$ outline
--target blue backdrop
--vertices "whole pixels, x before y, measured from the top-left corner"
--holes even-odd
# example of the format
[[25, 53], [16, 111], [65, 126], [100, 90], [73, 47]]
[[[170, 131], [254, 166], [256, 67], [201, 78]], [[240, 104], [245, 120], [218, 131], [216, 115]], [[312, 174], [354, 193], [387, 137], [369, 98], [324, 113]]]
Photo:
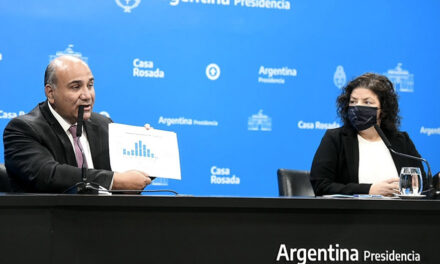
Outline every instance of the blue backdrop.
[[[29, 111], [39, 102], [45, 100], [43, 82], [44, 70], [50, 59], [61, 54], [73, 54], [87, 60], [95, 76], [96, 102], [94, 111], [106, 113], [116, 122], [134, 125], [152, 124], [156, 128], [178, 132], [183, 180], [158, 181], [151, 188], [170, 188], [182, 193], [200, 195], [274, 196], [278, 194], [276, 168], [309, 169], [315, 151], [326, 129], [340, 125], [336, 114], [335, 101], [341, 86], [354, 77], [366, 72], [386, 74], [394, 83], [399, 94], [402, 119], [401, 129], [408, 132], [422, 155], [431, 162], [434, 171], [439, 171], [440, 121], [439, 113], [440, 81], [438, 77], [440, 56], [440, 2], [436, 0], [370, 0], [366, 1], [334, 0], [144, 0], [90, 1], [86, 0], [64, 1], [0, 1], [0, 131], [15, 116]], [[0, 162], [4, 161], [1, 149]]]

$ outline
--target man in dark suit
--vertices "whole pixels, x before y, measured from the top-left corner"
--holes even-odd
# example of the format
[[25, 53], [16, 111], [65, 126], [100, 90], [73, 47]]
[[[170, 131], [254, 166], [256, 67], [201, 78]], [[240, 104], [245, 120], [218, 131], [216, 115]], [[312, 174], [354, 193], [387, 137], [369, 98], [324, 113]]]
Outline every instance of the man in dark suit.
[[[25, 192], [61, 193], [82, 180], [82, 166], [87, 167], [86, 173], [88, 181], [96, 183], [107, 189], [121, 190], [126, 189], [141, 190], [152, 181], [146, 173], [134, 170], [123, 172], [112, 172], [110, 166], [108, 134], [108, 124], [112, 122], [109, 118], [92, 112], [95, 99], [94, 78], [87, 64], [78, 58], [70, 56], [61, 56], [50, 62], [45, 73], [45, 93], [47, 100], [41, 103], [29, 113], [11, 120], [4, 131], [4, 144], [5, 164], [11, 181], [11, 185], [14, 191]], [[76, 137], [76, 127], [79, 106], [84, 106], [84, 122], [83, 133], [82, 137]]]

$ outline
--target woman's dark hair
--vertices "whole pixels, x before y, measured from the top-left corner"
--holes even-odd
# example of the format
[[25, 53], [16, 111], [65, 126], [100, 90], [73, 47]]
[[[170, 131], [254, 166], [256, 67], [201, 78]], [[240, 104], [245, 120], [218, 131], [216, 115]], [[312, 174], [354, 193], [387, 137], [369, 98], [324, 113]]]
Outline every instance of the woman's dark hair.
[[400, 125], [400, 120], [398, 102], [398, 97], [391, 81], [386, 77], [382, 75], [371, 73], [366, 73], [351, 81], [344, 87], [341, 95], [337, 99], [337, 108], [338, 114], [341, 118], [344, 124], [344, 125], [352, 127], [347, 116], [351, 93], [356, 88], [365, 88], [370, 90], [376, 94], [379, 99], [381, 112], [380, 116], [381, 124], [381, 128], [386, 132], [393, 134], [397, 132]]

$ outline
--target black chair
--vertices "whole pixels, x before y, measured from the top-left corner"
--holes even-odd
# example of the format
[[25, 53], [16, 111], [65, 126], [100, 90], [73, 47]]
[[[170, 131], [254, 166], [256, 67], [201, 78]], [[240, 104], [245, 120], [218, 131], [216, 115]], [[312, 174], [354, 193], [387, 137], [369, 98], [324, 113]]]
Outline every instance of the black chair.
[[310, 180], [310, 171], [295, 170], [283, 169], [278, 169], [277, 173], [278, 177], [279, 195], [282, 196], [309, 196], [314, 197], [315, 195]]
[[10, 181], [5, 167], [4, 164], [0, 164], [0, 192], [9, 192], [13, 191], [11, 190]]

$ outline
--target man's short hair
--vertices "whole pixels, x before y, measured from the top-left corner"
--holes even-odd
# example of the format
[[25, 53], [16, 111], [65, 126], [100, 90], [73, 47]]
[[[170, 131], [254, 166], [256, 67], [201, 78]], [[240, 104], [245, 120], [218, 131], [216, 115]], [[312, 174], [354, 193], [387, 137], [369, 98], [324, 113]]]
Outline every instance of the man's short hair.
[[49, 85], [53, 87], [54, 88], [56, 88], [57, 83], [57, 79], [56, 72], [57, 68], [64, 65], [62, 61], [66, 59], [80, 61], [86, 65], [88, 64], [85, 62], [80, 58], [75, 56], [69, 55], [62, 55], [52, 60], [48, 65], [45, 72], [44, 82], [44, 86]]
[[56, 67], [54, 61], [52, 60], [48, 65], [45, 71], [44, 82], [44, 86], [49, 85], [55, 88], [57, 83], [56, 71]]

